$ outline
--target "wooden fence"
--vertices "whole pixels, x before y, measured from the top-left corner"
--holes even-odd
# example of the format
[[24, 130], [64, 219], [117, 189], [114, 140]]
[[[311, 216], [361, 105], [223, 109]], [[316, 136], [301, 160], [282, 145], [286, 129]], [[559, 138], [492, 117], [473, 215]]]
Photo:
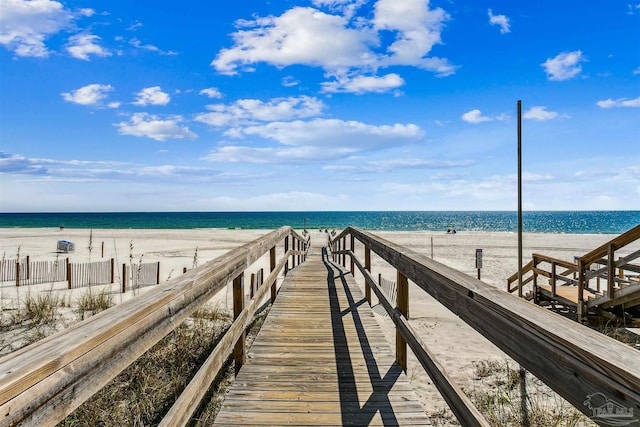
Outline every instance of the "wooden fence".
[[[350, 256], [350, 269], [354, 274], [356, 265], [365, 279], [365, 296], [370, 305], [372, 289], [396, 326], [396, 360], [406, 371], [407, 365], [407, 344], [427, 372], [462, 425], [469, 426], [488, 425], [461, 389], [452, 380], [408, 322], [409, 299], [408, 280], [412, 281], [420, 288], [428, 293], [586, 415], [596, 415], [586, 403], [592, 394], [601, 393], [605, 401], [632, 414], [640, 414], [640, 352], [622, 343], [549, 311], [428, 258], [357, 228], [349, 227], [331, 240], [334, 259], [346, 267], [346, 257]], [[389, 301], [371, 274], [371, 251], [397, 269], [397, 301]], [[357, 257], [355, 244], [356, 238], [364, 247], [364, 264]]]
[[[289, 227], [282, 227], [186, 273], [162, 284], [135, 298], [123, 302], [59, 333], [37, 342], [0, 359], [0, 426], [25, 425], [50, 426], [59, 422], [196, 311], [229, 283], [233, 283], [234, 321], [214, 350], [163, 420], [161, 426], [177, 426], [186, 424], [228, 357], [232, 353], [238, 370], [246, 358], [244, 338], [245, 332], [265, 296], [270, 295], [272, 301], [276, 299], [277, 279], [282, 271], [289, 268], [289, 258], [293, 266], [297, 257], [303, 262], [308, 248], [308, 239], [297, 234]], [[244, 295], [244, 272], [262, 256], [269, 256], [270, 273], [246, 306]], [[276, 249], [284, 241], [285, 250]]]
[[71, 289], [94, 285], [107, 284], [114, 283], [114, 259], [88, 263], [79, 263], [75, 264], [71, 263], [67, 263], [67, 274], [68, 288]]
[[0, 282], [11, 281], [19, 284], [22, 269], [21, 266], [28, 265], [29, 261], [29, 257], [25, 257], [21, 259], [4, 259], [0, 260]]
[[122, 293], [126, 292], [128, 286], [132, 289], [136, 289], [145, 286], [159, 284], [160, 282], [160, 262], [152, 262], [154, 263], [123, 264], [122, 269], [122, 274], [121, 287]]

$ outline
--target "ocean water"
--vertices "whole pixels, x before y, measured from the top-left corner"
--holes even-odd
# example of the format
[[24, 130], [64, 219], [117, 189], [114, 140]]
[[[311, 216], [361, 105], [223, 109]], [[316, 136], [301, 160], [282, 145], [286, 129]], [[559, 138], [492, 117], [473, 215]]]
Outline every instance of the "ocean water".
[[[286, 225], [301, 229], [306, 223], [307, 229], [342, 229], [350, 225], [370, 230], [407, 231], [445, 231], [450, 228], [460, 231], [484, 231], [517, 232], [517, 213], [513, 211], [424, 211], [324, 212], [138, 212], [116, 213], [0, 213], [0, 228], [12, 227], [31, 228], [64, 226], [68, 228], [114, 228], [173, 229], [214, 228], [245, 229], [273, 229]], [[640, 211], [531, 211], [523, 213], [523, 231], [528, 232], [545, 233], [618, 234], [640, 224]]]

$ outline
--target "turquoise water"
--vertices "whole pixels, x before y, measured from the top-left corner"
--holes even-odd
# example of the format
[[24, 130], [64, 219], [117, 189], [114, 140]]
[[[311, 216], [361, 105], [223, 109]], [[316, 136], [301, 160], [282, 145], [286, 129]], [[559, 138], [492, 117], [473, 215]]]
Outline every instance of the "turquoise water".
[[[454, 228], [458, 231], [490, 231], [517, 232], [517, 213], [501, 211], [417, 211], [413, 212], [399, 211], [383, 212], [196, 212], [102, 213], [0, 213], [0, 227], [18, 227], [27, 228], [64, 226], [68, 228], [133, 228], [156, 229], [230, 228], [251, 229], [274, 229], [284, 225], [303, 228], [306, 219], [307, 228], [312, 229], [322, 228], [341, 229], [351, 225], [370, 230], [411, 231], [444, 231], [448, 228]], [[523, 228], [525, 232], [552, 233], [605, 233], [618, 234], [640, 224], [640, 211], [532, 211], [523, 213]]]

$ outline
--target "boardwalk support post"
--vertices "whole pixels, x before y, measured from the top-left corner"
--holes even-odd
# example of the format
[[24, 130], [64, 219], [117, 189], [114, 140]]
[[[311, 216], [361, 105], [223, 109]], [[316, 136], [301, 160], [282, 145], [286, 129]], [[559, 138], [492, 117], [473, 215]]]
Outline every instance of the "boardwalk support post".
[[350, 247], [351, 251], [350, 262], [350, 271], [353, 276], [355, 271], [354, 268], [354, 258], [355, 248], [354, 250], [355, 244], [355, 237], [354, 235], [350, 235]]
[[578, 298], [577, 311], [577, 321], [582, 323], [585, 309], [584, 304], [584, 290], [586, 278], [585, 277], [585, 264], [583, 260], [579, 258], [578, 263], [578, 293], [577, 300]]
[[288, 253], [289, 247], [289, 238], [288, 236], [284, 238], [284, 255], [286, 259], [285, 265], [284, 268], [284, 273], [285, 277], [288, 273], [289, 267]]
[[[397, 290], [396, 307], [403, 316], [408, 320], [409, 314], [409, 303], [408, 280], [406, 276], [399, 271], [397, 273]], [[407, 343], [400, 332], [396, 327], [396, 361], [405, 372], [407, 371]]]
[[[242, 273], [233, 280], [233, 300], [234, 320], [240, 315], [244, 307], [244, 273]], [[242, 366], [245, 362], [246, 357], [245, 350], [245, 342], [246, 332], [243, 332], [234, 347], [234, 367], [235, 375], [237, 376]]]
[[[292, 251], [295, 251], [297, 242], [295, 237], [291, 236], [291, 247]], [[293, 253], [291, 257], [292, 261], [292, 269], [296, 267], [296, 255], [294, 254]]]
[[[270, 249], [270, 272], [272, 272], [276, 267], [276, 248], [275, 246]], [[273, 304], [275, 301], [276, 297], [277, 285], [277, 281], [274, 281], [274, 282], [271, 287], [271, 303]]]
[[[370, 274], [371, 272], [371, 251], [369, 247], [365, 245], [365, 268]], [[370, 306], [372, 305], [371, 302], [371, 290], [370, 285], [366, 280], [365, 282], [365, 297]]]

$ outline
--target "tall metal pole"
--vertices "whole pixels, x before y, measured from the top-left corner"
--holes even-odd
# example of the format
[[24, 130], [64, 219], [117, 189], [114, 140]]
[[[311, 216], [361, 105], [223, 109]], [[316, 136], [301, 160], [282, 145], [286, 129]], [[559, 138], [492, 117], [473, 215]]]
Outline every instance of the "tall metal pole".
[[[517, 126], [518, 148], [518, 296], [522, 297], [523, 286], [522, 273], [522, 264], [523, 260], [522, 247], [522, 185], [522, 131], [521, 108], [521, 100], [517, 100]], [[530, 423], [529, 420], [527, 402], [528, 399], [526, 387], [526, 370], [521, 365], [519, 370], [520, 384], [520, 401], [521, 421], [520, 425], [523, 427], [529, 427]]]
[[518, 224], [518, 296], [522, 298], [522, 288], [523, 284], [522, 275], [522, 265], [523, 261], [522, 250], [522, 143], [521, 100], [517, 100], [517, 130], [518, 146], [517, 150], [518, 162], [518, 216], [517, 220]]

